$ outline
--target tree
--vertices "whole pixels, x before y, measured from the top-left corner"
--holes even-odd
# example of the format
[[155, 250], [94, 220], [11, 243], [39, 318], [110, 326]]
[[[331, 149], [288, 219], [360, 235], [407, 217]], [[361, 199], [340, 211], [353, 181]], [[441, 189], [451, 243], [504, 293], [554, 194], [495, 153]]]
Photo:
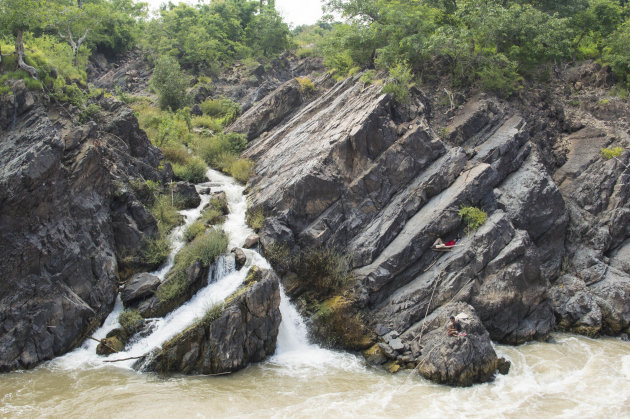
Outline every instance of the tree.
[[94, 2], [86, 2], [83, 0], [63, 0], [58, 3], [58, 8], [51, 25], [56, 28], [60, 37], [66, 40], [72, 48], [73, 56], [73, 63], [76, 67], [79, 50], [86, 39], [91, 30], [97, 27], [105, 17], [106, 13], [105, 7], [101, 4]]
[[628, 82], [628, 87], [630, 87], [630, 81], [628, 77], [630, 74], [630, 48], [627, 47], [630, 45], [630, 20], [627, 20], [624, 24], [620, 25], [616, 32], [611, 35], [608, 49], [606, 54], [606, 58], [611, 64], [613, 69], [620, 79]]
[[18, 67], [29, 73], [33, 78], [37, 78], [37, 70], [25, 62], [25, 52], [23, 40], [24, 33], [40, 29], [44, 24], [48, 15], [49, 9], [44, 0], [0, 0], [0, 33], [14, 38]]
[[163, 109], [170, 109], [174, 111], [184, 106], [187, 102], [186, 89], [189, 84], [189, 78], [181, 69], [179, 64], [176, 59], [171, 56], [161, 56], [157, 60], [152, 78], [151, 79], [151, 84], [158, 92], [160, 107]]
[[582, 40], [586, 37], [590, 38], [597, 48], [601, 59], [607, 41], [610, 36], [617, 28], [622, 19], [622, 9], [617, 3], [610, 0], [591, 0], [588, 8], [576, 14], [572, 19], [572, 27], [576, 29], [577, 33], [573, 45], [573, 60], [576, 60], [577, 50]]
[[102, 19], [97, 27], [91, 30], [87, 43], [94, 49], [111, 56], [127, 51], [133, 48], [137, 41], [140, 35], [140, 23], [147, 13], [147, 4], [143, 2], [137, 2], [133, 0], [83, 0], [85, 4], [88, 1], [94, 2], [104, 9], [104, 14]]
[[260, 51], [264, 57], [269, 57], [288, 48], [290, 44], [290, 32], [287, 24], [282, 21], [282, 18], [275, 9], [269, 8], [265, 8], [261, 13], [253, 18], [247, 29], [248, 46], [254, 51]]

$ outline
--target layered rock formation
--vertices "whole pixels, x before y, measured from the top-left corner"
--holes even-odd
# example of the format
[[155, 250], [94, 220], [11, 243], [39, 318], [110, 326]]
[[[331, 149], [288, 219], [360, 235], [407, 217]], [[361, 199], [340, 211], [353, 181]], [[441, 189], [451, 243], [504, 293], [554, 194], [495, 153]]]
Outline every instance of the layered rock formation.
[[259, 362], [275, 352], [277, 338], [281, 317], [279, 306], [280, 300], [279, 279], [272, 270], [260, 270], [257, 275], [251, 275], [245, 285], [232, 296], [226, 300], [225, 304], [209, 310], [205, 317], [166, 343], [158, 350], [135, 364], [139, 369], [164, 373], [205, 374], [217, 374], [233, 372], [242, 369], [252, 362]]
[[[262, 244], [282, 243], [296, 253], [308, 248], [333, 247], [349, 255], [356, 280], [351, 293], [356, 311], [364, 314], [375, 333], [382, 337], [391, 332], [401, 336], [402, 347], [396, 355], [406, 362], [425, 316], [454, 300], [471, 304], [493, 340], [514, 344], [547, 337], [559, 318], [562, 328], [579, 331], [595, 322], [594, 332], [619, 333], [628, 331], [628, 272], [624, 257], [630, 235], [627, 201], [630, 190], [626, 168], [630, 154], [626, 150], [617, 160], [605, 161], [598, 150], [613, 143], [628, 147], [627, 133], [605, 138], [581, 149], [583, 131], [566, 138], [568, 153], [548, 156], [549, 149], [563, 137], [558, 126], [570, 126], [558, 109], [525, 113], [523, 108], [486, 96], [473, 97], [440, 129], [430, 99], [413, 90], [411, 105], [398, 105], [376, 85], [364, 86], [357, 77], [344, 80], [289, 114], [265, 134], [253, 140], [244, 155], [256, 161], [255, 174], [249, 184], [251, 203], [269, 214], [261, 231]], [[488, 219], [478, 230], [469, 232], [458, 213], [462, 205], [479, 207], [488, 213]], [[275, 91], [270, 100], [257, 103], [246, 115], [265, 115], [268, 107], [281, 108], [282, 90]], [[433, 252], [430, 247], [437, 238], [459, 241], [451, 252]], [[243, 120], [234, 125], [252, 126], [254, 122]]]
[[78, 110], [49, 104], [44, 94], [27, 91], [21, 81], [13, 86], [14, 96], [2, 96], [0, 106], [10, 117], [0, 117], [0, 251], [4, 256], [0, 265], [0, 371], [29, 367], [66, 352], [82, 341], [86, 334], [101, 323], [112, 308], [117, 290], [119, 261], [137, 251], [145, 239], [157, 231], [156, 221], [127, 185], [131, 179], [162, 181], [170, 180], [169, 170], [157, 171], [161, 155], [139, 128], [132, 110], [112, 98], [100, 98], [101, 122], [78, 125]]

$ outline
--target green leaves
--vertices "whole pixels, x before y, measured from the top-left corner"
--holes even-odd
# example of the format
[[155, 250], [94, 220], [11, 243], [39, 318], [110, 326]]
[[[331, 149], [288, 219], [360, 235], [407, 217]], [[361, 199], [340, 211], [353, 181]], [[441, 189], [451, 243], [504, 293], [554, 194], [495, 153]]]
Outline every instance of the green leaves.
[[160, 107], [163, 109], [170, 109], [174, 111], [186, 105], [188, 99], [186, 93], [186, 89], [189, 84], [189, 78], [181, 69], [179, 64], [175, 58], [167, 55], [158, 58], [151, 81], [151, 85], [157, 90], [159, 98]]

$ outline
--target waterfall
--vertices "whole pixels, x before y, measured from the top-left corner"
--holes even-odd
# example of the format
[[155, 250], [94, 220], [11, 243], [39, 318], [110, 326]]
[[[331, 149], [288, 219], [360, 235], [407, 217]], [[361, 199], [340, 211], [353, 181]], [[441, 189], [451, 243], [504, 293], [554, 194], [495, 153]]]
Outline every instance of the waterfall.
[[[245, 265], [240, 271], [235, 270], [234, 256], [230, 254], [220, 256], [209, 272], [208, 285], [196, 293], [189, 301], [162, 318], [148, 319], [151, 331], [143, 336], [136, 336], [127, 346], [126, 350], [106, 357], [96, 355], [97, 342], [89, 339], [78, 349], [54, 361], [56, 366], [73, 369], [79, 366], [105, 366], [104, 360], [131, 358], [142, 356], [157, 348], [202, 317], [213, 305], [221, 303], [243, 283], [250, 268], [255, 265], [261, 268], [271, 268], [270, 264], [256, 251], [243, 249], [247, 258]], [[308, 342], [306, 326], [296, 309], [290, 302], [281, 286], [281, 300], [280, 309], [283, 319], [280, 326], [276, 353], [269, 362], [274, 365], [281, 365], [291, 368], [309, 366], [319, 367], [339, 363], [339, 357], [349, 356], [322, 349]], [[242, 186], [231, 178], [213, 170], [209, 170], [207, 174], [209, 182], [197, 185], [199, 189], [210, 187], [213, 192], [222, 191], [226, 194], [229, 210], [223, 226], [229, 240], [228, 249], [241, 246], [247, 236], [254, 232], [246, 225], [245, 216], [247, 203]], [[197, 219], [210, 199], [210, 195], [202, 195], [201, 204], [195, 209], [180, 211], [185, 220], [183, 225], [175, 228], [171, 234], [173, 245], [172, 251], [164, 265], [152, 274], [163, 280], [173, 265], [175, 254], [184, 246], [183, 231]], [[119, 296], [114, 308], [101, 328], [92, 335], [97, 339], [102, 339], [112, 330], [119, 327], [118, 317], [124, 308]], [[115, 363], [117, 367], [130, 367], [136, 361], [132, 360]]]

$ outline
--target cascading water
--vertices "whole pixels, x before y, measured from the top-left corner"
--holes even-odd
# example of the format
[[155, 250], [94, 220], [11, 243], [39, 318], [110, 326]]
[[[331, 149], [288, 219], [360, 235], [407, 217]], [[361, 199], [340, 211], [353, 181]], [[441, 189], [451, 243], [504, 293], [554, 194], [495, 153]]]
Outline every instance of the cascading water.
[[[234, 255], [222, 255], [217, 261], [209, 274], [215, 281], [198, 292], [186, 303], [163, 318], [150, 319], [151, 332], [146, 336], [137, 338], [128, 345], [126, 350], [106, 357], [97, 356], [95, 351], [97, 344], [94, 340], [88, 340], [78, 349], [53, 361], [56, 366], [67, 368], [76, 368], [80, 365], [103, 366], [105, 361], [130, 358], [126, 361], [118, 362], [115, 366], [130, 368], [136, 358], [146, 354], [157, 348], [203, 316], [210, 307], [223, 301], [242, 284], [250, 268], [255, 265], [264, 268], [270, 268], [269, 263], [257, 252], [244, 249], [247, 259], [245, 266], [241, 270], [235, 271]], [[282, 290], [280, 308], [283, 318], [280, 328], [276, 353], [271, 362], [275, 364], [296, 367], [307, 365], [316, 366], [324, 366], [328, 363], [335, 363], [338, 356], [353, 357], [324, 350], [308, 343], [306, 328], [301, 318]], [[199, 189], [211, 188], [212, 192], [221, 191], [225, 192], [229, 208], [229, 212], [222, 227], [228, 236], [228, 249], [241, 246], [247, 236], [254, 232], [246, 225], [245, 216], [247, 205], [242, 186], [229, 177], [210, 169], [207, 174], [209, 181], [198, 185]], [[185, 244], [183, 233], [200, 215], [203, 209], [210, 199], [209, 195], [202, 195], [202, 201], [197, 208], [180, 212], [184, 217], [184, 224], [174, 229], [170, 236], [173, 242], [172, 251], [164, 265], [152, 274], [163, 280], [173, 265], [175, 255]], [[118, 297], [113, 311], [108, 317], [102, 327], [93, 334], [94, 339], [102, 339], [112, 330], [119, 326], [118, 317], [124, 308]]]
[[[630, 344], [617, 339], [592, 339], [567, 335], [554, 335], [555, 343], [535, 342], [517, 347], [496, 346], [497, 353], [511, 360], [513, 364], [508, 376], [500, 376], [493, 382], [466, 388], [451, 388], [434, 384], [407, 372], [394, 375], [366, 367], [361, 358], [352, 355], [325, 350], [309, 343], [305, 324], [282, 290], [280, 308], [283, 318], [279, 331], [276, 354], [267, 361], [227, 377], [189, 377], [173, 376], [166, 379], [129, 371], [132, 361], [107, 364], [102, 361], [145, 354], [188, 326], [210, 306], [222, 300], [241, 284], [250, 266], [270, 267], [259, 253], [246, 250], [247, 267], [235, 272], [233, 256], [220, 257], [215, 267], [214, 277], [219, 279], [201, 290], [188, 302], [162, 319], [154, 319], [152, 333], [133, 342], [125, 351], [105, 358], [95, 355], [96, 342], [89, 341], [73, 352], [30, 371], [0, 375], [0, 416], [51, 417], [81, 416], [110, 417], [114, 411], [119, 417], [204, 417], [210, 412], [213, 417], [315, 417], [338, 416], [399, 417], [550, 417], [628, 417], [630, 401]], [[199, 186], [226, 191], [230, 211], [223, 227], [229, 235], [229, 246], [240, 246], [251, 230], [244, 224], [246, 203], [241, 186], [222, 174], [210, 171], [210, 183]], [[118, 314], [124, 309], [119, 299], [112, 313], [93, 337], [100, 339], [118, 325]], [[187, 224], [193, 223], [209, 198], [205, 196], [200, 207], [185, 214]], [[173, 232], [176, 250], [180, 247], [182, 227]], [[158, 273], [164, 275], [172, 263], [171, 259]]]

